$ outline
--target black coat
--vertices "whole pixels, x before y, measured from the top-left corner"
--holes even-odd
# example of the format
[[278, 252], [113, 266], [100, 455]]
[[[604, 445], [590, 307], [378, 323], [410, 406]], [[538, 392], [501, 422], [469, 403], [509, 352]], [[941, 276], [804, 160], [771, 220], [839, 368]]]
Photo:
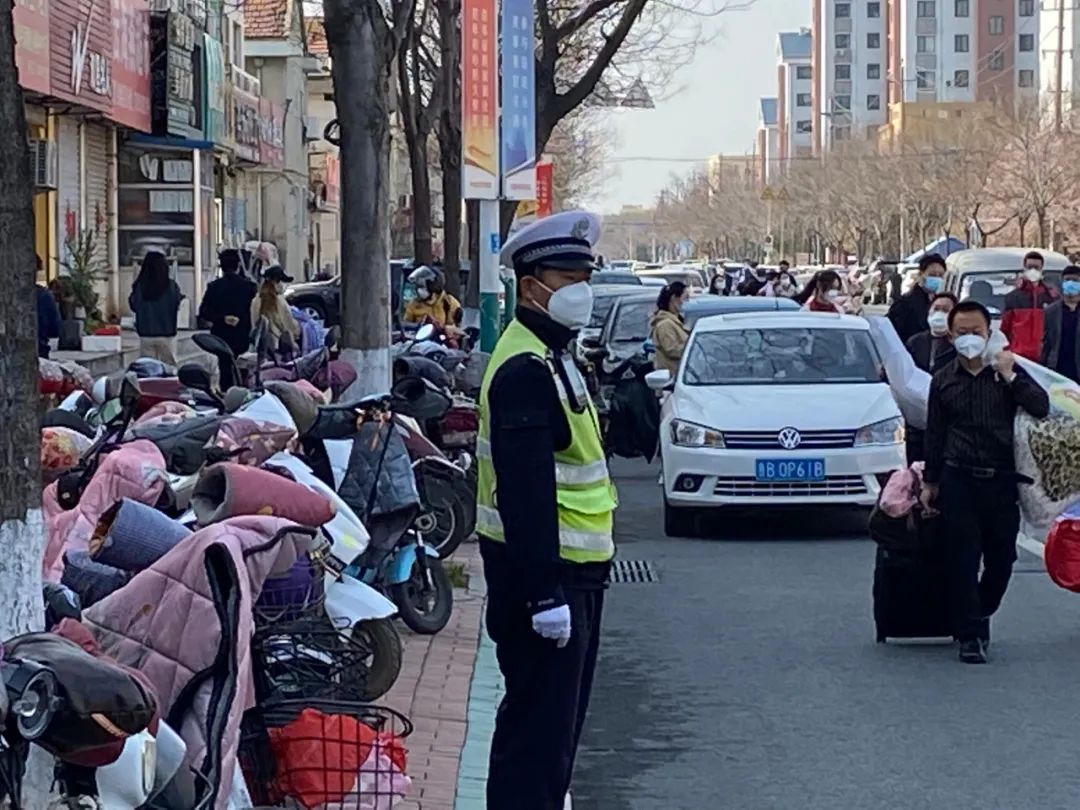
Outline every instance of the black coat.
[[[957, 356], [955, 348], [948, 342], [941, 346], [934, 360], [932, 368], [930, 361], [931, 347], [933, 339], [928, 329], [914, 335], [906, 341], [906, 348], [912, 356], [916, 366], [932, 375], [954, 361]], [[924, 431], [909, 425], [906, 429], [906, 443], [907, 460], [909, 464], [919, 460], [925, 460], [923, 444], [924, 440]]]
[[910, 338], [926, 329], [926, 321], [931, 301], [930, 294], [920, 285], [918, 285], [895, 301], [889, 309], [887, 317], [892, 323], [902, 342], [906, 343]]

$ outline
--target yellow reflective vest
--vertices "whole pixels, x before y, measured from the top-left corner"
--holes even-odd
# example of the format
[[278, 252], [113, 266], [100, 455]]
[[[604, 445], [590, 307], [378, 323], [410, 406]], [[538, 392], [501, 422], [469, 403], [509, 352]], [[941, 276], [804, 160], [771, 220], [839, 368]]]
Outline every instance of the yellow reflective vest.
[[553, 455], [558, 506], [560, 557], [572, 563], [606, 562], [614, 557], [613, 514], [617, 504], [616, 491], [610, 477], [594, 405], [582, 386], [586, 406], [580, 414], [571, 407], [570, 398], [553, 364], [553, 355], [545, 344], [525, 326], [514, 320], [509, 325], [498, 343], [485, 372], [480, 395], [480, 419], [477, 449], [478, 472], [477, 515], [477, 532], [487, 538], [505, 542], [503, 526], [496, 506], [498, 486], [490, 450], [491, 418], [488, 402], [489, 387], [500, 367], [510, 358], [523, 354], [532, 354], [547, 364], [551, 371], [571, 433], [571, 445]]

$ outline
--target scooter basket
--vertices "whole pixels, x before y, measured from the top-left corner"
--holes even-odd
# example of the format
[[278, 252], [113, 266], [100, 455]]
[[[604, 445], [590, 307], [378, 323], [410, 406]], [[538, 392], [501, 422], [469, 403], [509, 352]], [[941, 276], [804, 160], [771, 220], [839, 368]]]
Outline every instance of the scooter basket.
[[405, 776], [406, 752], [401, 742], [412, 732], [412, 724], [404, 715], [385, 707], [349, 701], [287, 700], [249, 710], [243, 718], [239, 751], [239, 760], [255, 809], [275, 807], [332, 808], [339, 810], [367, 810], [388, 808], [408, 790], [410, 780]]

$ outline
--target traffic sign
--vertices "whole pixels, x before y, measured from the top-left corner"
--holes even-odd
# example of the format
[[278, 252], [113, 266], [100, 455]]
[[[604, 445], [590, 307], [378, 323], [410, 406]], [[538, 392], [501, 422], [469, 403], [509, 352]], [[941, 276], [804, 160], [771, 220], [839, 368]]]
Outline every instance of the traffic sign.
[[775, 198], [772, 190], [769, 186], [765, 186], [761, 193], [761, 201], [771, 201]]
[[776, 193], [775, 199], [779, 202], [785, 203], [789, 201], [789, 197], [788, 193], [785, 188], [781, 188], [777, 194]]

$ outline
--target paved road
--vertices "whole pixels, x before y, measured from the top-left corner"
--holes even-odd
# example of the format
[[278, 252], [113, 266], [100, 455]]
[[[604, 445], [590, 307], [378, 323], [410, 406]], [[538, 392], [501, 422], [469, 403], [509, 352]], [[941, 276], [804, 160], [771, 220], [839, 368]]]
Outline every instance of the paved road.
[[865, 515], [804, 512], [774, 518], [724, 521], [725, 540], [664, 539], [655, 469], [633, 461], [617, 465], [621, 499], [617, 528], [621, 558], [652, 561], [661, 576], [658, 584], [616, 584], [610, 590], [600, 669], [575, 781], [575, 810], [1000, 810], [1077, 808], [1080, 804], [1080, 598], [1054, 588], [1034, 556], [1024, 552], [996, 627], [992, 663], [984, 668], [960, 665], [951, 646], [874, 644], [870, 596], [873, 547], [863, 531]]

